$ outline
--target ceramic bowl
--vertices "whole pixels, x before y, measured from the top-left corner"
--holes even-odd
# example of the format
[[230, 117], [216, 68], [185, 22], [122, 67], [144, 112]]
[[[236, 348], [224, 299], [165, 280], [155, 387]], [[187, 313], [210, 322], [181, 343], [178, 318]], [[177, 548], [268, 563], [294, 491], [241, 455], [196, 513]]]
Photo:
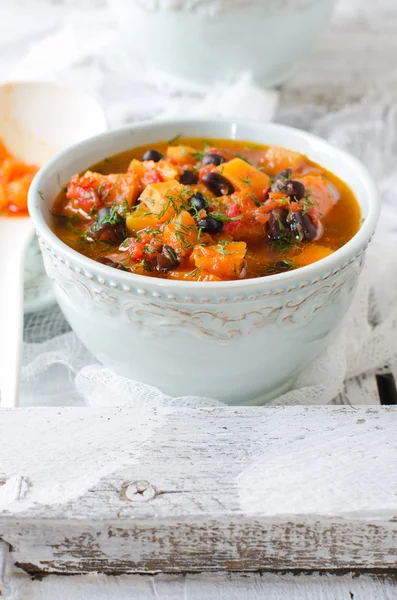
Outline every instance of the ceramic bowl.
[[[298, 374], [325, 346], [349, 308], [363, 262], [365, 249], [374, 231], [379, 215], [380, 203], [376, 188], [368, 172], [356, 159], [313, 135], [281, 125], [212, 120], [190, 120], [141, 124], [110, 132], [80, 143], [58, 155], [39, 172], [31, 186], [29, 208], [42, 250], [47, 273], [52, 279], [56, 297], [68, 321], [80, 339], [101, 362], [122, 375], [156, 386], [169, 395], [176, 396], [192, 394], [215, 398], [230, 404], [261, 403], [291, 388]], [[57, 238], [50, 228], [50, 208], [60, 188], [70, 177], [104, 158], [140, 145], [171, 139], [178, 134], [189, 137], [240, 139], [257, 143], [281, 145], [301, 152], [336, 174], [351, 186], [361, 206], [363, 221], [359, 232], [343, 247], [327, 258], [297, 270], [263, 278], [225, 282], [192, 282], [163, 280], [122, 272], [100, 264], [74, 251]]]
[[[42, 165], [63, 149], [77, 142], [107, 130], [106, 116], [100, 103], [93, 97], [78, 89], [56, 83], [41, 81], [14, 81], [0, 84], [0, 138], [11, 152], [28, 163]], [[55, 302], [50, 285], [47, 279], [36, 239], [34, 239], [26, 252], [24, 279], [24, 309], [26, 313], [44, 309]]]
[[121, 35], [129, 52], [138, 57], [145, 68], [145, 73], [150, 80], [201, 90], [222, 82], [229, 81], [249, 71], [257, 83], [264, 86], [276, 86], [284, 81], [308, 52], [324, 29], [331, 15], [335, 0], [112, 0], [110, 5], [119, 24]]

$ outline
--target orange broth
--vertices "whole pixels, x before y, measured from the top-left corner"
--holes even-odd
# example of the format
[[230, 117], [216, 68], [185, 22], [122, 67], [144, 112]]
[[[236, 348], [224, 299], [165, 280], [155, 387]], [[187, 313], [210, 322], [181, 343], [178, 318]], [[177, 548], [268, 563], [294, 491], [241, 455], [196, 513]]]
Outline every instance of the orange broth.
[[[292, 270], [324, 258], [347, 243], [358, 231], [361, 221], [360, 207], [350, 188], [336, 176], [303, 155], [281, 148], [258, 145], [242, 141], [187, 139], [180, 139], [137, 148], [106, 159], [90, 168], [87, 173], [74, 176], [55, 200], [53, 208], [53, 228], [58, 237], [71, 247], [90, 258], [116, 268], [153, 277], [199, 281], [217, 281], [259, 277]], [[141, 160], [148, 151], [152, 151], [147, 160]]]

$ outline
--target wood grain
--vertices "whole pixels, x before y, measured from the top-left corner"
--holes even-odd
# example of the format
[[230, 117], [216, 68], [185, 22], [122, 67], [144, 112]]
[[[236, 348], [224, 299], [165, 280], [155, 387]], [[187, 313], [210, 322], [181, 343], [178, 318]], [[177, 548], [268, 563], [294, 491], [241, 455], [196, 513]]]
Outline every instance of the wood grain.
[[[394, 568], [397, 560], [397, 410], [393, 408], [337, 407], [255, 409], [137, 410], [29, 409], [3, 412], [1, 423], [0, 476], [5, 488], [11, 480], [11, 502], [0, 504], [0, 537], [12, 547], [13, 561], [29, 573], [179, 573], [207, 571], [320, 570]], [[14, 431], [24, 431], [24, 463], [20, 463]]]
[[71, 577], [48, 576], [41, 581], [14, 576], [12, 587], [14, 593], [13, 600], [68, 600], [72, 599], [119, 600], [265, 600], [395, 600], [397, 593], [395, 583], [386, 577], [375, 577], [350, 575], [338, 576], [314, 574], [310, 576], [279, 575], [267, 574], [262, 575], [254, 574], [214, 574], [208, 575], [171, 576], [163, 575], [109, 577], [98, 575]]

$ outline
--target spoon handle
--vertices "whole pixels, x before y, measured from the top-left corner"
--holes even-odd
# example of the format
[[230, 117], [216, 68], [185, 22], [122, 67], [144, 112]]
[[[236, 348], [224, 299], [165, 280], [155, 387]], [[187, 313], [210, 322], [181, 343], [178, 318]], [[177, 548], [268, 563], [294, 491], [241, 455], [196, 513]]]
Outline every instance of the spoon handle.
[[[30, 223], [25, 219], [13, 218], [14, 223], [9, 227], [0, 227], [0, 407], [5, 408], [17, 407], [19, 400], [20, 374], [22, 354], [23, 326], [24, 313], [23, 309], [24, 293], [24, 262], [25, 252], [33, 233]], [[4, 225], [4, 219], [1, 220]]]

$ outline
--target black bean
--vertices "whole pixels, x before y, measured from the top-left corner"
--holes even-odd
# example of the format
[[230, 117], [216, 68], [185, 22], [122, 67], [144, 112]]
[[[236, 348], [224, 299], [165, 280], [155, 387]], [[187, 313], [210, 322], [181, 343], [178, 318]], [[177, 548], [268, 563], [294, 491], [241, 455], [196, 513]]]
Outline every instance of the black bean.
[[149, 161], [158, 162], [163, 158], [163, 154], [156, 150], [152, 149], [144, 153], [142, 160], [145, 161]]
[[190, 212], [194, 215], [195, 214], [201, 210], [207, 210], [208, 208], [208, 203], [206, 199], [202, 193], [198, 192], [196, 192], [190, 199], [190, 204], [192, 208], [188, 211]]
[[179, 180], [181, 184], [186, 185], [193, 185], [197, 184], [198, 180], [197, 176], [193, 171], [186, 169], [181, 175]]
[[116, 269], [126, 271], [127, 269], [120, 263], [118, 263], [105, 256], [104, 256], [97, 258], [97, 262]]
[[96, 217], [96, 221], [98, 225], [102, 224], [102, 222], [106, 220], [106, 221], [110, 219], [113, 214], [113, 220], [114, 220], [118, 219], [119, 215], [115, 211], [115, 210], [110, 207], [105, 207], [98, 210]]
[[306, 239], [306, 240], [310, 241], [314, 240], [317, 234], [317, 230], [311, 218], [308, 214], [304, 214], [301, 210], [296, 212], [291, 212], [290, 217], [290, 224], [291, 230], [295, 237], [300, 240]]
[[269, 215], [269, 220], [267, 224], [268, 237], [272, 240], [277, 240], [285, 236], [287, 232], [289, 232], [288, 214], [288, 210], [282, 210], [276, 209], [271, 211]]
[[278, 273], [290, 271], [293, 267], [293, 263], [286, 261], [279, 261], [277, 262], [272, 264], [272, 269], [273, 267], [274, 271]]
[[234, 193], [234, 187], [230, 181], [222, 175], [216, 172], [209, 172], [202, 177], [202, 182], [216, 197], [227, 195]]
[[96, 240], [117, 244], [124, 240], [127, 234], [125, 219], [118, 214], [113, 208], [106, 207], [100, 209], [97, 214], [96, 223], [89, 229], [89, 235]]
[[224, 157], [216, 153], [208, 153], [203, 156], [202, 163], [202, 165], [206, 165], [211, 164], [218, 166], [223, 163], [225, 162], [225, 161]]
[[283, 179], [277, 179], [273, 182], [271, 187], [271, 191], [285, 193], [293, 201], [298, 201], [304, 198], [306, 192], [304, 184], [298, 181], [294, 180]]
[[179, 266], [180, 262], [178, 255], [174, 249], [168, 245], [164, 245], [159, 253], [156, 258], [156, 262], [155, 266], [156, 270], [161, 271], [168, 271], [174, 269]]
[[212, 234], [220, 233], [223, 228], [223, 222], [219, 221], [210, 215], [200, 220], [197, 223], [198, 227], [204, 232]]
[[292, 169], [290, 168], [286, 168], [281, 171], [276, 175], [275, 179], [283, 178], [286, 179], [290, 179], [292, 176]]

